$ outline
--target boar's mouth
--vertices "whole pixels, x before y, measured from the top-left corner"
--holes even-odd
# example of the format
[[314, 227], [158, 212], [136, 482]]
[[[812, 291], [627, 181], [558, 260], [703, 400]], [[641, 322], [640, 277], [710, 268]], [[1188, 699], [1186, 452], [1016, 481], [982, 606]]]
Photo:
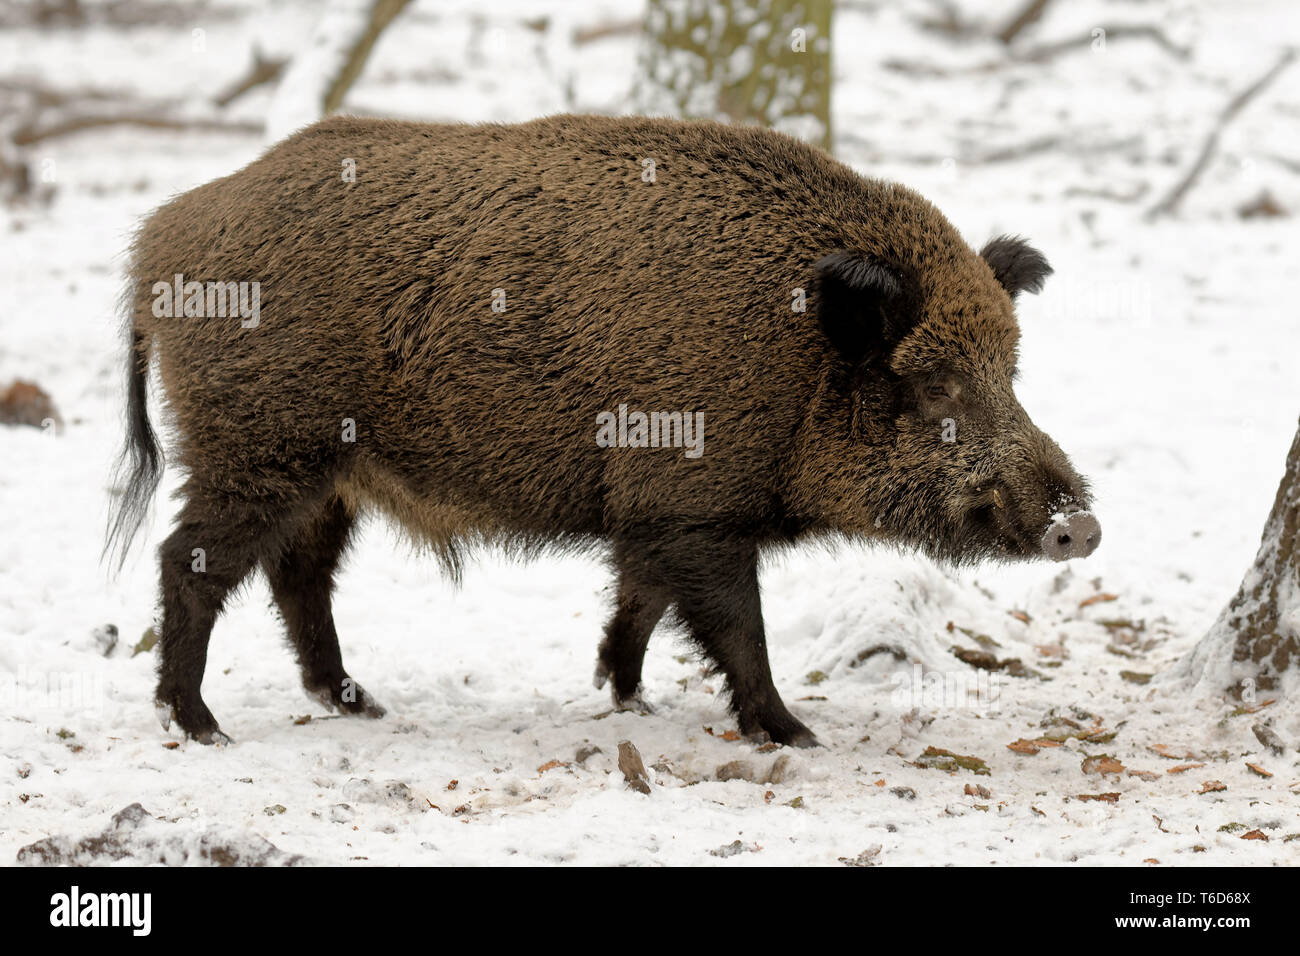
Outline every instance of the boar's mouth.
[[995, 557], [1011, 559], [1026, 559], [1041, 555], [1040, 536], [1027, 533], [1018, 528], [1005, 507], [989, 501], [975, 506], [967, 512], [967, 522], [971, 537], [978, 541]]

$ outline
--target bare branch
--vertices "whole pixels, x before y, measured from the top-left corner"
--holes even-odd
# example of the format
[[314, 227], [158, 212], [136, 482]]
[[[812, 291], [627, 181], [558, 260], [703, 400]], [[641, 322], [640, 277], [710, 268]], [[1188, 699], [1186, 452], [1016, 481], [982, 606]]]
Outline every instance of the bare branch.
[[[1185, 60], [1191, 56], [1191, 50], [1175, 43], [1159, 28], [1151, 25], [1139, 24], [1135, 25], [1120, 25], [1103, 28], [1106, 43], [1121, 39], [1149, 39], [1176, 59]], [[1059, 55], [1089, 49], [1094, 41], [1094, 34], [1090, 32], [1071, 39], [1042, 44], [1014, 55], [1013, 59], [1019, 62], [1043, 62]]]
[[223, 92], [212, 99], [214, 104], [220, 107], [225, 107], [257, 86], [276, 81], [283, 71], [288, 60], [284, 58], [265, 58], [260, 50], [255, 49], [253, 62], [245, 76], [236, 81]]
[[375, 0], [371, 8], [369, 20], [366, 29], [348, 51], [346, 60], [325, 94], [323, 114], [328, 115], [334, 112], [341, 106], [344, 96], [360, 74], [376, 41], [382, 32], [411, 0]]
[[573, 46], [581, 46], [608, 38], [639, 35], [645, 27], [641, 19], [633, 20], [617, 20], [605, 21], [590, 27], [577, 29], [573, 33]]
[[997, 34], [997, 38], [1005, 45], [1010, 45], [1019, 34], [1039, 20], [1047, 7], [1049, 0], [1030, 0], [1010, 22]]
[[33, 124], [21, 127], [14, 131], [13, 139], [14, 145], [25, 146], [94, 128], [123, 125], [154, 129], [248, 133], [257, 134], [262, 131], [262, 124], [254, 122], [199, 118], [191, 119], [181, 119], [145, 113], [133, 114], [108, 114], [75, 116], [43, 126]]
[[[1069, 39], [1054, 41], [1018, 51], [1011, 51], [1006, 58], [951, 70], [918, 61], [902, 60], [886, 60], [883, 65], [886, 69], [912, 75], [935, 78], [941, 78], [966, 74], [986, 74], [1026, 64], [1040, 64], [1066, 54], [1091, 50], [1094, 39], [1090, 32]], [[1143, 24], [1111, 26], [1104, 28], [1107, 42], [1132, 39], [1149, 39], [1178, 60], [1187, 60], [1191, 55], [1191, 50], [1175, 43], [1158, 27]]]
[[1197, 158], [1186, 174], [1163, 199], [1149, 210], [1145, 216], [1149, 220], [1176, 213], [1183, 199], [1196, 183], [1216, 153], [1221, 135], [1226, 126], [1264, 89], [1291, 64], [1297, 54], [1295, 48], [1288, 48], [1271, 68], [1251, 85], [1240, 92], [1230, 101], [1222, 112], [1216, 124], [1207, 137]]

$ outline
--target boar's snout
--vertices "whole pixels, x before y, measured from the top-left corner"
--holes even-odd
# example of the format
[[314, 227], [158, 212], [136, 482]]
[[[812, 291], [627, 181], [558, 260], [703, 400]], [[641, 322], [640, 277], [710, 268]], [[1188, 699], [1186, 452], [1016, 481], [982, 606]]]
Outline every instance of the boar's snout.
[[1095, 516], [1089, 511], [1067, 509], [1053, 518], [1040, 541], [1043, 555], [1054, 561], [1061, 561], [1086, 557], [1093, 553], [1101, 541], [1101, 527]]

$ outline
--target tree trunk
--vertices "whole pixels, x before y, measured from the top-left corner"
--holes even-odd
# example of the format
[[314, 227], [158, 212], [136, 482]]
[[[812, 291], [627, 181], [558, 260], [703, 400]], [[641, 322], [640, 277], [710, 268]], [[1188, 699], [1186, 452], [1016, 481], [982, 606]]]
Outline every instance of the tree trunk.
[[1294, 683], [1300, 667], [1300, 434], [1298, 430], [1287, 458], [1285, 472], [1263, 534], [1261, 546], [1238, 591], [1209, 632], [1175, 670], [1174, 675], [1194, 679], [1200, 687], [1250, 701], [1255, 692], [1285, 692], [1287, 683]]
[[771, 0], [760, 16], [752, 4], [734, 0], [648, 0], [646, 28], [648, 47], [643, 68], [648, 82], [641, 87], [638, 104], [642, 112], [704, 118], [770, 126], [830, 150], [831, 22], [832, 0]]

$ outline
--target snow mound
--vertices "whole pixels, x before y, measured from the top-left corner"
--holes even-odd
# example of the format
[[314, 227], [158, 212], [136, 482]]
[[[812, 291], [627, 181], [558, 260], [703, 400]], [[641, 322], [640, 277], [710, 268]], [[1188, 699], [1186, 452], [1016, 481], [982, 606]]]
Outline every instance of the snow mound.
[[108, 826], [101, 831], [75, 842], [64, 836], [50, 837], [21, 848], [16, 855], [18, 863], [36, 866], [101, 865], [120, 860], [145, 866], [149, 864], [207, 866], [284, 866], [301, 865], [307, 862], [302, 856], [286, 854], [259, 836], [210, 828], [188, 833], [175, 824], [151, 816], [140, 803], [133, 803], [114, 814]]

